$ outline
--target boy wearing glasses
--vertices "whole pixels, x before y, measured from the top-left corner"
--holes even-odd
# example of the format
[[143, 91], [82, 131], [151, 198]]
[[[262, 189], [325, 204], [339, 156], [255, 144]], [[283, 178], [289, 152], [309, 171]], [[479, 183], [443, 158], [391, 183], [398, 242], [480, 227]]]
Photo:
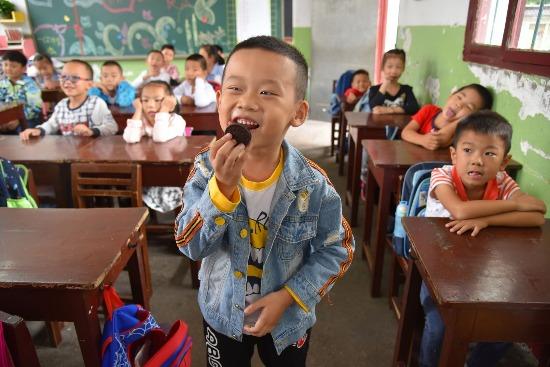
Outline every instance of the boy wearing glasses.
[[27, 140], [33, 136], [41, 136], [48, 134], [76, 135], [81, 136], [96, 137], [100, 135], [114, 135], [118, 129], [117, 125], [106, 103], [100, 97], [87, 95], [88, 91], [92, 85], [93, 75], [93, 70], [87, 62], [80, 60], [71, 60], [64, 65], [60, 80], [62, 90], [68, 96], [57, 104], [51, 117], [44, 123], [20, 133], [20, 139]]

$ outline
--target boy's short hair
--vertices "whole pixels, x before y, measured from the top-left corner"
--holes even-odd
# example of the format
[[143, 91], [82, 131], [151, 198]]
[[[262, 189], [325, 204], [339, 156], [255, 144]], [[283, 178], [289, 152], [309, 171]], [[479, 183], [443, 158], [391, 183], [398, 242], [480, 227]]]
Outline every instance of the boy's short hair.
[[117, 67], [119, 70], [121, 74], [123, 74], [123, 70], [121, 65], [116, 61], [112, 60], [107, 60], [102, 64], [102, 68], [104, 67], [113, 66]]
[[227, 64], [222, 77], [222, 84], [227, 66], [231, 58], [237, 51], [245, 49], [260, 49], [272, 52], [290, 59], [296, 66], [296, 70], [295, 91], [297, 100], [304, 100], [307, 87], [308, 77], [308, 67], [307, 62], [301, 52], [293, 46], [288, 44], [281, 40], [271, 36], [256, 36], [248, 39], [237, 44], [228, 57]]
[[194, 61], [199, 62], [200, 66], [202, 70], [206, 70], [207, 69], [207, 65], [206, 60], [203, 56], [197, 53], [189, 55], [186, 59], [186, 61]]
[[160, 50], [156, 49], [154, 49], [150, 50], [147, 54], [147, 57], [152, 54], [154, 53], [158, 53], [159, 54], [164, 58], [164, 56]]
[[162, 80], [151, 80], [142, 85], [139, 89], [139, 93], [141, 98], [141, 93], [146, 87], [151, 86], [159, 86], [164, 88], [168, 95], [173, 95], [172, 86], [171, 88], [170, 84]]
[[46, 61], [48, 63], [53, 66], [53, 61], [50, 56], [46, 54], [42, 54], [38, 53], [39, 54], [35, 54], [33, 58], [33, 63], [42, 61]]
[[384, 53], [382, 61], [382, 67], [384, 66], [387, 60], [388, 59], [394, 57], [400, 58], [403, 62], [403, 64], [406, 64], [406, 54], [404, 50], [395, 48], [397, 49], [391, 49]]
[[453, 139], [452, 145], [456, 148], [459, 140], [462, 134], [467, 131], [471, 131], [477, 133], [487, 135], [496, 135], [502, 140], [505, 146], [505, 154], [508, 154], [511, 148], [511, 143], [513, 130], [511, 124], [502, 116], [494, 111], [486, 110], [481, 110], [476, 112], [475, 112], [461, 120], [457, 125]]
[[11, 51], [7, 51], [2, 57], [2, 61], [9, 61], [18, 63], [22, 65], [22, 66], [26, 66], [28, 60], [24, 54], [19, 51], [15, 50], [9, 50]]
[[493, 97], [490, 91], [485, 87], [481, 85], [476, 83], [472, 83], [472, 84], [467, 85], [460, 88], [453, 93], [454, 94], [466, 89], [472, 89], [476, 91], [481, 98], [483, 103], [483, 104], [480, 109], [488, 109], [488, 110], [492, 109], [493, 101]]
[[175, 49], [174, 45], [170, 44], [164, 44], [163, 46], [162, 44], [161, 51], [165, 49], [168, 49], [174, 52], [175, 54]]
[[92, 66], [87, 62], [83, 60], [79, 59], [73, 59], [66, 63], [76, 63], [84, 66], [87, 70], [89, 75], [89, 79], [92, 80], [93, 80], [94, 74]]
[[365, 76], [370, 77], [369, 72], [364, 69], [357, 69], [352, 75], [351, 81], [353, 81], [356, 75], [367, 75]]

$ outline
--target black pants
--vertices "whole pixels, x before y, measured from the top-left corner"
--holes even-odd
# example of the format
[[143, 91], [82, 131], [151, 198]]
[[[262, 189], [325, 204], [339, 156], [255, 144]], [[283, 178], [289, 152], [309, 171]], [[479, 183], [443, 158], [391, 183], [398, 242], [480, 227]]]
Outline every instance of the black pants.
[[262, 337], [256, 337], [248, 335], [243, 335], [243, 341], [240, 342], [217, 332], [204, 321], [203, 323], [206, 342], [207, 360], [207, 366], [214, 367], [251, 367], [251, 358], [254, 352], [254, 346], [257, 345], [259, 357], [265, 366], [270, 367], [305, 367], [306, 358], [311, 334], [311, 329], [297, 342], [289, 346], [278, 356], [270, 333]]

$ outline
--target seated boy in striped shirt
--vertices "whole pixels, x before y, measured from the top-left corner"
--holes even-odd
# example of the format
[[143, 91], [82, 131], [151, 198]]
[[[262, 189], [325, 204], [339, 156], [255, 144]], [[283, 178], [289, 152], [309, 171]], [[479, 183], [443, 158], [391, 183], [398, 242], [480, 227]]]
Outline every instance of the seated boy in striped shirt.
[[92, 85], [93, 75], [93, 70], [87, 62], [80, 60], [71, 60], [64, 65], [62, 73], [60, 77], [61, 87], [67, 98], [62, 99], [55, 107], [53, 114], [46, 122], [33, 128], [27, 129], [20, 133], [20, 139], [27, 140], [33, 136], [41, 136], [47, 134], [54, 134], [87, 136], [112, 135], [116, 134], [118, 127], [106, 103], [97, 96], [88, 96], [87, 94]]
[[[473, 113], [458, 123], [450, 150], [453, 165], [443, 166], [432, 171], [427, 201], [426, 217], [450, 217], [451, 221], [445, 225], [451, 231], [460, 235], [471, 231], [471, 236], [475, 236], [484, 228], [491, 226], [507, 226], [524, 227], [539, 226], [543, 224], [546, 207], [542, 201], [520, 191], [519, 186], [504, 170], [511, 157], [509, 153], [511, 145], [512, 127], [504, 118], [497, 113], [485, 110]], [[437, 366], [444, 333], [444, 323], [425, 285], [422, 284], [420, 298], [426, 315], [426, 319], [420, 350], [420, 366]], [[467, 366], [472, 367], [481, 366], [486, 367], [495, 365], [511, 343], [486, 343], [478, 343], [469, 355]]]

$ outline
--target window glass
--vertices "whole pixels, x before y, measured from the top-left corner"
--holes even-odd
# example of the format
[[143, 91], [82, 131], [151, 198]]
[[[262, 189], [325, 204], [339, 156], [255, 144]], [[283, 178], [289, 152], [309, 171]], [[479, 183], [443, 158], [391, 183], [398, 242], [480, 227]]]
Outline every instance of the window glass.
[[550, 52], [550, 0], [526, 0], [524, 4], [520, 4], [516, 12], [516, 17], [512, 34], [508, 47], [525, 50], [543, 51]]
[[474, 43], [493, 46], [501, 46], [506, 22], [506, 17], [508, 6], [508, 0], [480, 0], [477, 7], [474, 39]]

